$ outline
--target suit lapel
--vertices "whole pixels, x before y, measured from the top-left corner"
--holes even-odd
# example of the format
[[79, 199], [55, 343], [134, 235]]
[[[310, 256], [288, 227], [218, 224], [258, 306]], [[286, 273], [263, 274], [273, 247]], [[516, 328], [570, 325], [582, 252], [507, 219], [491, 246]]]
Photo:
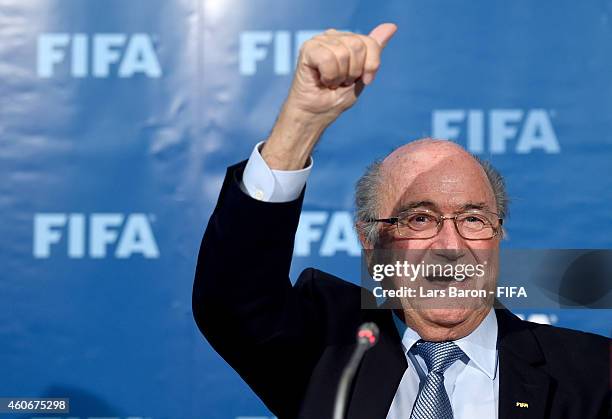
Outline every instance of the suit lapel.
[[[552, 389], [551, 378], [537, 366], [544, 365], [545, 359], [538, 343], [528, 326], [506, 309], [497, 309], [496, 313], [498, 324], [499, 378], [499, 419], [542, 419], [547, 418]], [[380, 339], [377, 345], [367, 352], [356, 375], [352, 394], [348, 404], [347, 419], [361, 419], [385, 418], [405, 370], [409, 367], [402, 349], [401, 339], [394, 324], [390, 310], [366, 310], [367, 314], [364, 321], [375, 321], [380, 329]]]
[[372, 317], [368, 321], [374, 321], [378, 324], [380, 331], [380, 338], [378, 343], [365, 354], [360, 368], [356, 374], [354, 388], [348, 407], [347, 418], [358, 419], [386, 418], [387, 414], [402, 377], [407, 367], [406, 357], [403, 352], [399, 335], [393, 322], [391, 310], [367, 310]]
[[547, 418], [551, 391], [551, 378], [536, 366], [544, 364], [545, 360], [539, 345], [530, 329], [515, 316], [504, 309], [496, 310], [498, 322], [499, 380], [499, 419], [540, 419]]

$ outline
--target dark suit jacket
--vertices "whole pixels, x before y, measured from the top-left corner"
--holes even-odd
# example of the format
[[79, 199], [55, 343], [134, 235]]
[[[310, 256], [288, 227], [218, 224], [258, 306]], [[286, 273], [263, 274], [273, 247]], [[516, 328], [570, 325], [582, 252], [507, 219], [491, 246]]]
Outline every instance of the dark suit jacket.
[[[355, 378], [347, 408], [348, 419], [372, 419], [385, 418], [405, 369], [409, 367], [390, 310], [364, 310], [360, 308], [362, 288], [310, 267], [303, 271], [293, 287], [288, 277], [295, 234], [304, 196], [288, 203], [267, 203], [253, 199], [241, 191], [239, 185], [245, 161], [229, 168], [216, 207], [205, 232], [199, 254], [193, 292], [193, 312], [198, 327], [214, 348], [240, 375], [278, 418], [306, 418], [321, 419], [331, 417], [337, 383], [355, 345], [355, 331], [363, 321], [375, 321], [380, 329], [379, 343], [366, 354]], [[499, 419], [530, 418], [610, 418], [610, 340], [602, 336], [523, 321], [506, 310], [497, 310], [499, 367]], [[527, 403], [529, 407], [519, 407], [516, 402]]]

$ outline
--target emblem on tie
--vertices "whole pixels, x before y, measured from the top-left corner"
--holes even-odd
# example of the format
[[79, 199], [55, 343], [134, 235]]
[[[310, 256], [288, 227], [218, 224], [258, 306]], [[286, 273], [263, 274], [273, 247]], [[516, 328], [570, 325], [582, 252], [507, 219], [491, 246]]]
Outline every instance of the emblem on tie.
[[517, 401], [516, 403], [516, 407], [523, 408], [527, 408], [529, 407], [528, 403], [524, 402], [521, 402]]

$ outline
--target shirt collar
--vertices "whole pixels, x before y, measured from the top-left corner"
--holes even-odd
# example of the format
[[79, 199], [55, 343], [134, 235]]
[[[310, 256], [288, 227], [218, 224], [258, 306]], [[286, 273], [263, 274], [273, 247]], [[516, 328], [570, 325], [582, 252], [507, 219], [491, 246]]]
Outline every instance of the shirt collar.
[[[495, 310], [491, 309], [484, 319], [472, 333], [460, 339], [454, 341], [461, 350], [466, 354], [476, 367], [493, 380], [495, 377], [497, 369], [497, 349], [496, 347], [498, 328]], [[416, 342], [421, 338], [416, 331], [408, 327], [394, 312], [393, 316], [394, 322], [402, 339], [402, 344], [405, 352], [409, 351]]]

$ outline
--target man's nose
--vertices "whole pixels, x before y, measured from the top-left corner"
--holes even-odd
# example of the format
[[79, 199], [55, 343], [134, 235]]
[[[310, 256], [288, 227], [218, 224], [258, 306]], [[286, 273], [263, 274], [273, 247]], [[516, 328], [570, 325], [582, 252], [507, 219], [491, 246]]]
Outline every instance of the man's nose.
[[434, 242], [432, 247], [435, 251], [434, 253], [438, 256], [442, 257], [452, 262], [456, 261], [464, 255], [466, 251], [465, 241], [459, 234], [455, 226], [454, 220], [450, 219], [441, 220], [442, 225], [438, 235], [434, 238]]

